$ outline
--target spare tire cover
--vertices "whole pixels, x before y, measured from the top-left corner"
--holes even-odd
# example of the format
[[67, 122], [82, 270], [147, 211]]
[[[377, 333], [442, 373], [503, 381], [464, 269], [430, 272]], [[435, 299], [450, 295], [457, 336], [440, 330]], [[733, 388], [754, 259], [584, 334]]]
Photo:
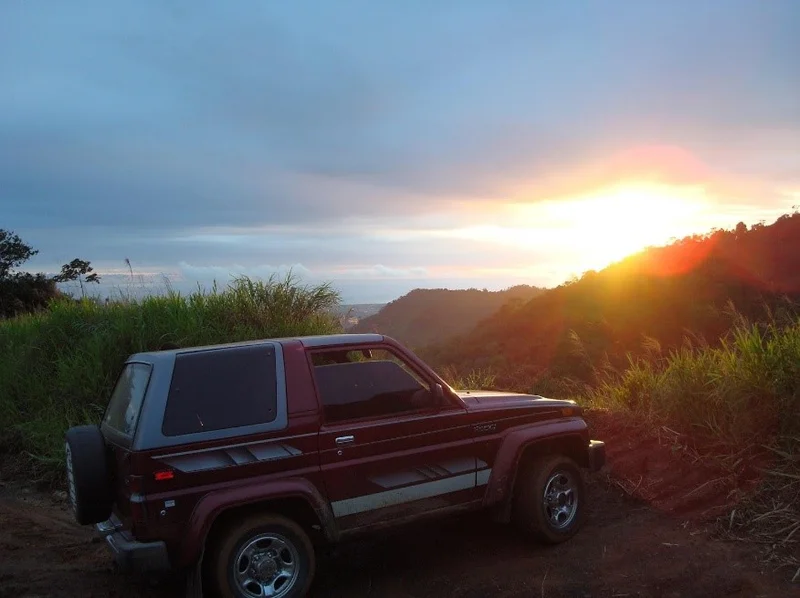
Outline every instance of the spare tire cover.
[[83, 525], [96, 523], [104, 521], [110, 517], [113, 505], [113, 489], [105, 442], [99, 427], [91, 425], [72, 427], [67, 431], [65, 441], [65, 450], [68, 497], [76, 520]]

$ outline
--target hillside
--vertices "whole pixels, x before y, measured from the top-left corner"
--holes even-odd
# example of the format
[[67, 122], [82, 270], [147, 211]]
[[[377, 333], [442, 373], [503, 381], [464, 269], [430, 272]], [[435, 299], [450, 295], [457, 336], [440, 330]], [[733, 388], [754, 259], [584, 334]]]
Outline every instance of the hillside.
[[498, 374], [498, 385], [526, 388], [539, 379], [566, 378], [584, 383], [593, 383], [596, 369], [604, 364], [606, 355], [613, 367], [627, 366], [627, 353], [664, 352], [682, 344], [687, 335], [713, 343], [729, 330], [736, 317], [729, 308], [733, 306], [741, 316], [762, 321], [768, 309], [779, 314], [795, 308], [789, 303], [800, 299], [800, 214], [785, 215], [769, 226], [758, 224], [749, 229], [743, 224], [730, 231], [716, 230], [708, 234], [685, 238], [665, 247], [647, 249], [598, 272], [587, 272], [581, 279], [545, 292], [524, 304], [505, 307], [463, 336], [424, 351], [426, 358], [439, 367], [449, 366], [460, 372], [487, 368]]
[[507, 303], [524, 303], [542, 292], [542, 289], [525, 285], [519, 285], [502, 291], [429, 289], [416, 289], [385, 306], [379, 313], [363, 319], [350, 330], [354, 332], [376, 332], [388, 335], [414, 348], [441, 342], [470, 331], [482, 320], [490, 316]]

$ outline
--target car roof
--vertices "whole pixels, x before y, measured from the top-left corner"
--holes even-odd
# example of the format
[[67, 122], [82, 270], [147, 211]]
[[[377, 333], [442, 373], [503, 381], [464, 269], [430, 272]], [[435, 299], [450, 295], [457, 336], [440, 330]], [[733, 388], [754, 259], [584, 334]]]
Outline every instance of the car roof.
[[146, 360], [153, 358], [192, 352], [203, 351], [268, 344], [294, 342], [300, 342], [305, 347], [309, 348], [383, 342], [385, 336], [378, 334], [370, 333], [358, 334], [344, 334], [303, 336], [275, 338], [269, 338], [212, 345], [204, 345], [138, 353], [131, 355], [128, 361]]

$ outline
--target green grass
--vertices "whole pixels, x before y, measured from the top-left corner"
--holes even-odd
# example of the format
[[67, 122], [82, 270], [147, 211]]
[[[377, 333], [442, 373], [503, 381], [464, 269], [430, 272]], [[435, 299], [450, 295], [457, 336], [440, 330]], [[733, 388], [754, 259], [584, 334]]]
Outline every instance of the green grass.
[[669, 422], [687, 432], [709, 436], [740, 446], [750, 443], [764, 443], [775, 438], [785, 443], [800, 435], [800, 320], [781, 325], [775, 322], [753, 323], [741, 320], [719, 346], [698, 345], [687, 340], [683, 348], [662, 356], [657, 346], [652, 348], [650, 358], [630, 359], [628, 368], [622, 372], [606, 371], [599, 374], [600, 383], [589, 391], [588, 401], [589, 405], [632, 413], [643, 418]]
[[104, 305], [88, 300], [64, 300], [53, 303], [46, 312], [0, 321], [0, 455], [18, 454], [30, 460], [35, 475], [48, 480], [58, 479], [61, 475], [64, 431], [70, 426], [88, 422], [98, 422], [124, 360], [132, 353], [158, 349], [166, 342], [191, 346], [275, 337], [340, 332], [340, 324], [332, 314], [339, 301], [339, 295], [328, 285], [302, 287], [290, 276], [282, 280], [254, 281], [247, 278], [236, 279], [226, 290], [184, 295], [173, 292], [140, 300], [123, 300]]

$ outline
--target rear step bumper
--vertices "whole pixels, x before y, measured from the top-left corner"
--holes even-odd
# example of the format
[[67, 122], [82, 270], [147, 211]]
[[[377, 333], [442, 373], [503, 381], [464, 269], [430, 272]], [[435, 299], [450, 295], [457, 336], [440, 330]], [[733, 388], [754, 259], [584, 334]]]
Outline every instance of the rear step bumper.
[[597, 440], [590, 440], [588, 449], [589, 465], [590, 471], [595, 472], [602, 468], [606, 461], [605, 443]]
[[129, 534], [122, 529], [122, 524], [116, 516], [112, 515], [107, 521], [96, 524], [95, 527], [98, 532], [106, 541], [113, 554], [116, 564], [124, 571], [153, 572], [161, 572], [170, 570], [170, 564], [166, 547], [164, 541], [150, 542], [138, 542], [131, 538]]

